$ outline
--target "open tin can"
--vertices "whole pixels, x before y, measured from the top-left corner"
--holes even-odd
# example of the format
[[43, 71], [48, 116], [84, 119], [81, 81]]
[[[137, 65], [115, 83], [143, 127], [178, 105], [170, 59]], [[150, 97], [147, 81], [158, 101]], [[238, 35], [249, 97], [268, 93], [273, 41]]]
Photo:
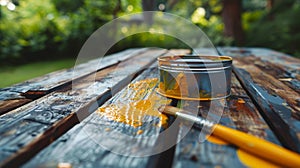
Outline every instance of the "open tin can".
[[188, 55], [180, 55], [176, 56], [162, 56], [158, 58], [160, 81], [157, 91], [160, 94], [167, 97], [172, 98], [187, 100], [212, 100], [216, 99], [225, 98], [230, 95], [231, 83], [232, 58], [228, 56], [210, 56]]

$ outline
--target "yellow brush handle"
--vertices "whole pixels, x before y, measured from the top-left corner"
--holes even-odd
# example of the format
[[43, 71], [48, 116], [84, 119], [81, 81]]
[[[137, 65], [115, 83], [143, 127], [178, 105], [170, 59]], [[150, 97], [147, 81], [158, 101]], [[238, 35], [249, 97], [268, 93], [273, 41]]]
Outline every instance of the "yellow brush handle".
[[248, 152], [265, 159], [285, 167], [300, 167], [300, 155], [294, 152], [288, 150], [275, 144], [240, 131], [236, 130], [217, 124], [213, 126], [213, 135], [231, 143]]

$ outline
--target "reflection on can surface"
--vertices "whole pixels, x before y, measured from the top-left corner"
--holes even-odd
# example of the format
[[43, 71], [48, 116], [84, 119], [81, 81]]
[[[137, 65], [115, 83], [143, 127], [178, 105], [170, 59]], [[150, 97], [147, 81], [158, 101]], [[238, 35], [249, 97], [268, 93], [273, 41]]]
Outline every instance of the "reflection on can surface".
[[209, 56], [187, 55], [182, 56], [162, 56], [158, 58], [159, 69], [160, 75], [160, 81], [159, 86], [157, 91], [161, 94], [167, 97], [180, 99], [191, 100], [211, 100], [213, 99], [224, 98], [230, 95], [232, 63], [232, 58], [227, 56]]

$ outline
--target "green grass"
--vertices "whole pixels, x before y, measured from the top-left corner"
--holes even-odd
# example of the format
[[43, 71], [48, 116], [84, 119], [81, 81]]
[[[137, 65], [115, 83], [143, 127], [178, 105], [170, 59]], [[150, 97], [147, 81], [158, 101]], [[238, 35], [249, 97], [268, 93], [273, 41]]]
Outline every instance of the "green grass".
[[48, 73], [58, 70], [71, 67], [75, 65], [75, 60], [73, 59], [64, 59], [62, 60], [48, 61], [38, 62], [22, 65], [7, 67], [1, 67], [0, 70], [0, 88], [6, 87], [14, 84], [22, 82], [35, 77], [41, 76]]

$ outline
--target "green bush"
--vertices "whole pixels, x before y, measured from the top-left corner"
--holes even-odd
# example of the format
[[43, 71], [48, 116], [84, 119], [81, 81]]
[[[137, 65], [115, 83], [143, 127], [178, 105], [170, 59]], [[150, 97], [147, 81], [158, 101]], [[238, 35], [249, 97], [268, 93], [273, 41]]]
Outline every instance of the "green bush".
[[[0, 53], [0, 62], [5, 64], [10, 63], [20, 63], [35, 60], [40, 60], [65, 57], [75, 57], [85, 40], [99, 27], [113, 18], [113, 12], [116, 2], [112, 2], [88, 0], [73, 0], [75, 1], [67, 0], [56, 1], [46, 0], [40, 1], [32, 0], [21, 1], [13, 12], [4, 7], [1, 8], [2, 14], [0, 25], [0, 31], [2, 35], [0, 41], [1, 48]], [[73, 6], [69, 6], [66, 4], [73, 4]]]
[[[118, 1], [94, 0], [45, 0], [41, 1], [31, 0], [14, 0], [14, 2], [18, 2], [15, 10], [11, 11], [1, 5], [0, 32], [0, 64], [14, 63], [22, 63], [34, 60], [41, 60], [65, 57], [75, 57], [85, 41], [95, 30], [116, 17], [131, 13], [142, 11], [141, 0], [121, 0], [119, 5]], [[300, 2], [291, 0], [279, 1], [270, 12], [265, 9], [265, 1], [256, 0], [252, 1], [248, 1], [244, 0], [243, 3], [245, 12], [242, 17], [243, 23], [247, 38], [246, 42], [246, 46], [254, 46], [271, 48], [296, 55], [300, 55], [300, 50], [297, 46], [300, 41], [300, 20], [296, 18], [300, 15]], [[214, 45], [232, 45], [234, 40], [223, 36], [224, 26], [220, 15], [222, 8], [222, 0], [190, 0], [188, 1], [179, 1], [172, 9], [167, 7], [167, 11], [181, 16], [190, 20], [201, 28], [212, 41]], [[176, 39], [168, 36], [159, 34], [144, 33], [131, 36], [121, 41], [114, 46], [111, 51], [115, 51], [122, 50], [129, 47], [135, 47], [158, 46], [166, 48], [188, 48], [183, 43]], [[161, 29], [161, 24], [151, 26], [155, 29]], [[156, 2], [167, 4], [168, 1], [160, 0]], [[135, 27], [129, 31], [134, 31], [139, 27]]]
[[[209, 1], [208, 7], [204, 8], [200, 7], [195, 10], [191, 16], [191, 21], [200, 27], [206, 34], [215, 46], [233, 45], [233, 39], [228, 37], [223, 36], [224, 28], [224, 24], [223, 24], [221, 16], [218, 14], [222, 11], [222, 7], [216, 0], [214, 1]], [[219, 13], [217, 14], [212, 14], [214, 13]]]
[[297, 46], [300, 42], [300, 21], [297, 16], [300, 16], [300, 1], [293, 1], [287, 0], [275, 5], [273, 9], [269, 12], [263, 12], [261, 17], [256, 21], [248, 25], [247, 32], [247, 46], [254, 46], [271, 48], [277, 50], [294, 55], [300, 57], [300, 48]]
[[40, 1], [38, 2], [34, 0], [25, 1], [20, 1], [19, 5], [15, 11], [10, 11], [6, 8], [2, 8], [2, 16], [0, 26], [0, 30], [3, 35], [0, 41], [1, 47], [0, 55], [0, 59], [10, 59], [22, 57], [24, 53], [28, 55], [29, 59], [33, 56], [29, 54], [31, 53], [33, 54], [42, 50], [48, 48], [56, 43], [60, 43], [63, 38], [61, 37], [65, 34], [64, 30], [65, 26], [61, 18], [57, 17], [58, 14], [53, 5], [49, 0]]

